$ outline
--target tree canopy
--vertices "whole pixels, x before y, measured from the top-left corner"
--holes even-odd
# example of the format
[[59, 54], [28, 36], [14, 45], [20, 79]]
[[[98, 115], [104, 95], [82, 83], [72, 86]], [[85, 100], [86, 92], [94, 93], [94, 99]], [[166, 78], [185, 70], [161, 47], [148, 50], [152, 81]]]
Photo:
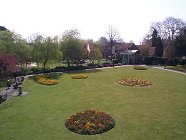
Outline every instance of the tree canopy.
[[185, 28], [179, 36], [178, 35], [174, 43], [174, 45], [176, 52], [176, 56], [181, 57], [185, 56], [186, 58], [186, 30]]
[[163, 55], [163, 51], [164, 49], [163, 44], [161, 38], [158, 34], [158, 32], [155, 28], [152, 34], [151, 43], [152, 41], [152, 47], [155, 47], [155, 51], [154, 55], [157, 57], [162, 57]]
[[49, 37], [45, 38], [41, 35], [39, 35], [37, 34], [33, 40], [31, 44], [32, 48], [33, 46], [32, 55], [32, 60], [36, 62], [37, 64], [42, 63], [45, 70], [46, 66], [46, 64], [50, 61], [60, 61], [61, 57], [61, 55], [58, 43], [54, 40], [56, 39], [54, 38]]
[[62, 39], [60, 45], [61, 43], [61, 50], [63, 54], [63, 59], [67, 61], [68, 65], [69, 67], [72, 62], [73, 64], [73, 61], [80, 60], [83, 58], [83, 46], [82, 42], [79, 38], [80, 35], [78, 31], [76, 30], [67, 30], [63, 35]]

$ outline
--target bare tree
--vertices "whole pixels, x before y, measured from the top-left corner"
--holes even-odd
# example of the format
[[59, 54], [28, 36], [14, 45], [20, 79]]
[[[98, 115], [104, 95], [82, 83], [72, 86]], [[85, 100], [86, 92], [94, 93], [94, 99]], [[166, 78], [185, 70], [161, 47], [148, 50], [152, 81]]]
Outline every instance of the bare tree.
[[181, 28], [182, 30], [185, 26], [186, 28], [186, 23], [180, 19], [178, 18], [171, 17], [167, 17], [164, 21], [160, 22], [153, 22], [151, 26], [151, 29], [149, 30], [153, 31], [154, 27], [157, 30], [161, 38], [165, 39], [174, 40], [176, 37], [177, 36], [180, 34]]
[[158, 33], [158, 35], [162, 40], [162, 41], [164, 48], [171, 50], [172, 49], [173, 51], [173, 43], [177, 36], [179, 36], [181, 32], [185, 27], [186, 29], [186, 22], [185, 22], [182, 20], [178, 18], [170, 17], [166, 17], [164, 21], [153, 22], [151, 25], [150, 29], [148, 33], [148, 35], [152, 35], [153, 32], [155, 28], [156, 29]]
[[121, 40], [119, 34], [119, 33], [114, 27], [110, 26], [108, 31], [107, 32], [109, 42], [110, 46], [110, 51], [111, 61], [112, 61], [113, 54], [114, 52], [113, 53], [114, 49], [113, 48], [115, 44], [118, 44], [116, 43], [121, 42]]

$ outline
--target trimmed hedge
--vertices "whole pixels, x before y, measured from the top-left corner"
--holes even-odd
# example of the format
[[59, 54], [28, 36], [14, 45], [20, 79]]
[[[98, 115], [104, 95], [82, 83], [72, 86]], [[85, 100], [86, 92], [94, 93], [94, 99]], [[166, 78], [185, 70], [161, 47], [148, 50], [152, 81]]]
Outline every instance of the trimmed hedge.
[[134, 69], [137, 70], [147, 70], [147, 67], [145, 66], [134, 66]]

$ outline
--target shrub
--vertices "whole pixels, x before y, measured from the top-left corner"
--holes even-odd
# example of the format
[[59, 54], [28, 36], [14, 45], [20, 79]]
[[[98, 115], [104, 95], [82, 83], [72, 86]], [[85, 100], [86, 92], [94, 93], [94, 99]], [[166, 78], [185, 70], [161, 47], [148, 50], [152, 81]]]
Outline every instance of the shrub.
[[89, 135], [100, 134], [107, 131], [111, 129], [115, 126], [115, 122], [114, 119], [107, 114], [103, 112], [101, 112], [97, 110], [84, 110], [86, 111], [79, 112], [71, 116], [67, 119], [65, 123], [65, 127], [71, 131], [72, 131], [79, 134], [85, 135]]
[[147, 70], [147, 67], [145, 66], [134, 66], [134, 69], [137, 70]]
[[13, 58], [15, 57], [11, 54], [0, 54], [0, 76], [4, 77], [12, 75], [12, 74], [17, 72], [20, 71], [20, 67], [18, 66], [18, 62], [16, 58]]
[[17, 75], [21, 76], [25, 75], [29, 75], [33, 74], [33, 72], [31, 68], [25, 68], [27, 67], [23, 68], [22, 67], [21, 71], [15, 73], [15, 75], [16, 75], [19, 76]]
[[166, 63], [164, 62], [168, 60], [167, 59], [162, 57], [144, 57], [144, 63], [147, 65], [159, 65], [159, 64], [163, 65]]

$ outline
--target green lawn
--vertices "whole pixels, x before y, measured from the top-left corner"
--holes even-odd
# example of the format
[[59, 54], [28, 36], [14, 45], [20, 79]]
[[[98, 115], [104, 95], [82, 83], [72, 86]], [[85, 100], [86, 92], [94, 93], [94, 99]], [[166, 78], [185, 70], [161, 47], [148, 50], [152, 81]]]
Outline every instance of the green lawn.
[[[119, 68], [113, 68], [91, 71], [86, 71], [89, 77], [86, 79], [71, 79], [69, 74], [64, 74], [60, 77], [58, 85], [48, 87], [43, 85], [38, 84], [31, 80], [27, 80], [24, 84], [23, 91], [28, 92], [26, 96], [18, 97], [14, 97], [0, 105], [0, 139], [3, 140], [178, 140], [186, 140], [186, 76], [172, 72], [149, 68], [143, 71], [133, 70], [133, 67], [121, 67]], [[115, 127], [111, 130], [100, 135], [82, 135], [71, 132], [64, 127], [65, 120], [71, 115], [79, 111], [87, 110], [85, 109], [97, 109], [111, 115], [115, 119], [116, 123]], [[145, 88], [136, 88], [119, 85], [116, 81], [125, 78], [142, 78], [153, 82], [153, 86]]]

